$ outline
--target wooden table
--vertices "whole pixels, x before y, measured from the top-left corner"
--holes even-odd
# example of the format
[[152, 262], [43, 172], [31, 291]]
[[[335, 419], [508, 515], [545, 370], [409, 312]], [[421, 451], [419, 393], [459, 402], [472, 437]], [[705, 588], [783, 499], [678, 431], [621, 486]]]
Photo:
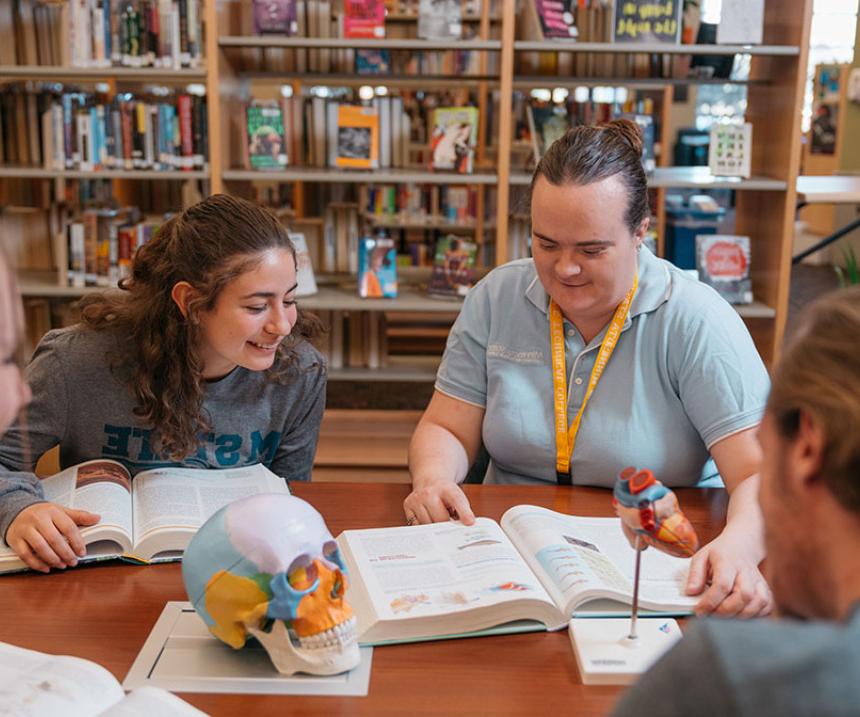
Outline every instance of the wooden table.
[[[317, 714], [336, 715], [534, 715], [558, 713], [585, 715], [605, 715], [619, 694], [618, 688], [582, 686], [566, 630], [558, 633], [535, 633], [382, 647], [375, 649], [368, 697], [359, 698], [182, 694], [186, 700], [212, 715]], [[75, 655], [100, 663], [122, 681], [167, 600], [186, 600], [178, 563], [145, 567], [111, 564], [87, 566], [50, 575], [24, 574], [0, 577], [0, 640], [49, 653]], [[409, 489], [407, 485], [327, 483], [293, 485], [293, 493], [311, 502], [321, 512], [334, 536], [343, 530], [403, 524], [401, 504]], [[581, 488], [465, 485], [475, 513], [498, 519], [506, 508], [524, 502], [578, 515], [600, 516], [612, 514], [608, 490]], [[679, 489], [680, 502], [704, 541], [712, 539], [724, 524], [727, 502], [724, 490]]]

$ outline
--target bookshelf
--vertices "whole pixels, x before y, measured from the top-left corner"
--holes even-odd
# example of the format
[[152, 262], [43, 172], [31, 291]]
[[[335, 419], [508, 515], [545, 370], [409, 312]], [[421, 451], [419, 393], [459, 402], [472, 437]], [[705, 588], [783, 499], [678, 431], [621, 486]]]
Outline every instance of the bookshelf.
[[[509, 108], [514, 92], [543, 87], [596, 87], [615, 85], [663, 94], [659, 109], [665, 116], [674, 88], [694, 84], [739, 83], [735, 80], [606, 76], [518, 74], [517, 58], [523, 53], [607, 55], [629, 54], [672, 56], [749, 54], [750, 60], [747, 119], [753, 123], [753, 177], [742, 180], [711, 176], [706, 168], [668, 167], [668, 136], [664, 126], [663, 155], [648, 184], [657, 192], [657, 217], [662, 231], [666, 188], [731, 189], [737, 192], [736, 232], [752, 236], [754, 304], [739, 308], [766, 362], [776, 358], [785, 326], [800, 144], [800, 122], [812, 0], [766, 0], [765, 43], [757, 46], [695, 45], [618, 45], [600, 42], [537, 41], [515, 38], [518, 19], [514, 0], [480, 0], [480, 14], [464, 16], [463, 23], [476, 31], [473, 38], [453, 41], [431, 41], [414, 38], [415, 15], [391, 12], [386, 19], [387, 38], [367, 40], [326, 37], [252, 36], [243, 3], [227, 0], [200, 0], [204, 34], [201, 66], [180, 68], [124, 67], [71, 67], [0, 64], [0, 81], [45, 80], [81, 83], [107, 82], [114, 93], [118, 86], [204, 84], [207, 98], [208, 162], [206, 169], [188, 171], [104, 170], [97, 173], [29, 167], [0, 166], [0, 180], [45, 180], [112, 179], [119, 195], [128, 202], [139, 190], [134, 181], [199, 181], [204, 193], [228, 191], [252, 196], [255, 185], [289, 184], [298, 222], [313, 220], [302, 208], [319, 190], [370, 184], [472, 185], [477, 191], [478, 217], [466, 227], [486, 247], [495, 248], [495, 265], [508, 260], [512, 188], [527, 186], [531, 177], [512, 163], [514, 126]], [[295, 93], [312, 86], [351, 87], [374, 84], [409, 91], [457, 90], [471, 93], [481, 117], [474, 174], [455, 175], [413, 167], [355, 171], [291, 165], [281, 171], [263, 172], [241, 168], [237, 151], [241, 140], [235, 121], [248, 97], [276, 97], [281, 85], [289, 85]], [[335, 70], [331, 72], [272, 69], [272, 59], [293, 52], [339, 52], [358, 49], [376, 49], [399, 53], [463, 51], [478, 53], [475, 71], [465, 75], [435, 72], [407, 75], [398, 72], [363, 76]], [[408, 284], [396, 300], [361, 300], [342, 278], [301, 303], [314, 311], [455, 313], [457, 305], [428, 299]], [[340, 374], [362, 380], [373, 378], [433, 377], [429, 368], [391, 367], [376, 372], [351, 369]], [[25, 280], [22, 288], [27, 296], [72, 297], [82, 292], [42, 280]], [[390, 226], [410, 230], [448, 228], [434, 216], [427, 224], [391, 221]], [[489, 107], [495, 107], [495, 126], [486, 125]]]

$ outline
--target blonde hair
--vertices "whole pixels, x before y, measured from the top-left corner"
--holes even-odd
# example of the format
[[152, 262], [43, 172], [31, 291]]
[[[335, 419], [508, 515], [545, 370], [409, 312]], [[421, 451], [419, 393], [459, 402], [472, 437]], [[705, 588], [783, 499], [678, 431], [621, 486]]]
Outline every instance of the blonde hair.
[[786, 349], [774, 373], [768, 409], [776, 424], [778, 432], [786, 439], [793, 439], [799, 430], [801, 413], [808, 414], [823, 431], [825, 441], [822, 476], [829, 489], [845, 508], [860, 513], [860, 286], [829, 293], [813, 303], [804, 313], [797, 332]]

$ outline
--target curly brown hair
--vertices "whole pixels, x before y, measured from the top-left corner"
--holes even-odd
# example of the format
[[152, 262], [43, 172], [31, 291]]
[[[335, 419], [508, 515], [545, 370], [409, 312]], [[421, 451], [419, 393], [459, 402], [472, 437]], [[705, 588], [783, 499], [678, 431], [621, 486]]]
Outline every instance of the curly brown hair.
[[[82, 325], [95, 330], [115, 330], [120, 338], [117, 353], [110, 357], [114, 370], [121, 369], [122, 379], [128, 383], [138, 403], [133, 412], [152, 426], [155, 450], [173, 460], [180, 460], [199, 447], [199, 435], [212, 429], [202, 410], [203, 390], [200, 314], [212, 311], [221, 292], [229, 283], [258, 264], [262, 253], [274, 248], [287, 249], [295, 260], [295, 249], [285, 228], [270, 211], [235, 196], [215, 194], [168, 220], [150, 241], [138, 249], [133, 259], [130, 276], [119, 282], [120, 291], [102, 292], [85, 297], [80, 303]], [[316, 317], [299, 311], [297, 322], [289, 336], [280, 343], [273, 366], [265, 372], [270, 381], [283, 381], [290, 366], [296, 361], [296, 344], [319, 334], [322, 326]], [[196, 297], [186, 305], [187, 319], [171, 297], [172, 288], [180, 281], [188, 282], [196, 291]]]

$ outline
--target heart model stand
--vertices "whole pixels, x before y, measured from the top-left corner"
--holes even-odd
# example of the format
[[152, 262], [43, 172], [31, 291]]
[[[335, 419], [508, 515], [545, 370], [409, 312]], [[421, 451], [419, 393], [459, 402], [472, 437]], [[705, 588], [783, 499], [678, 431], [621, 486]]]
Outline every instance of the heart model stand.
[[682, 636], [676, 620], [663, 618], [638, 619], [641, 554], [647, 544], [676, 556], [691, 556], [698, 547], [698, 540], [689, 522], [680, 510], [675, 495], [654, 478], [650, 472], [627, 468], [619, 476], [613, 494], [613, 504], [621, 520], [623, 529], [635, 551], [635, 564], [631, 618], [575, 618], [570, 621], [569, 632], [583, 684], [631, 684]]

